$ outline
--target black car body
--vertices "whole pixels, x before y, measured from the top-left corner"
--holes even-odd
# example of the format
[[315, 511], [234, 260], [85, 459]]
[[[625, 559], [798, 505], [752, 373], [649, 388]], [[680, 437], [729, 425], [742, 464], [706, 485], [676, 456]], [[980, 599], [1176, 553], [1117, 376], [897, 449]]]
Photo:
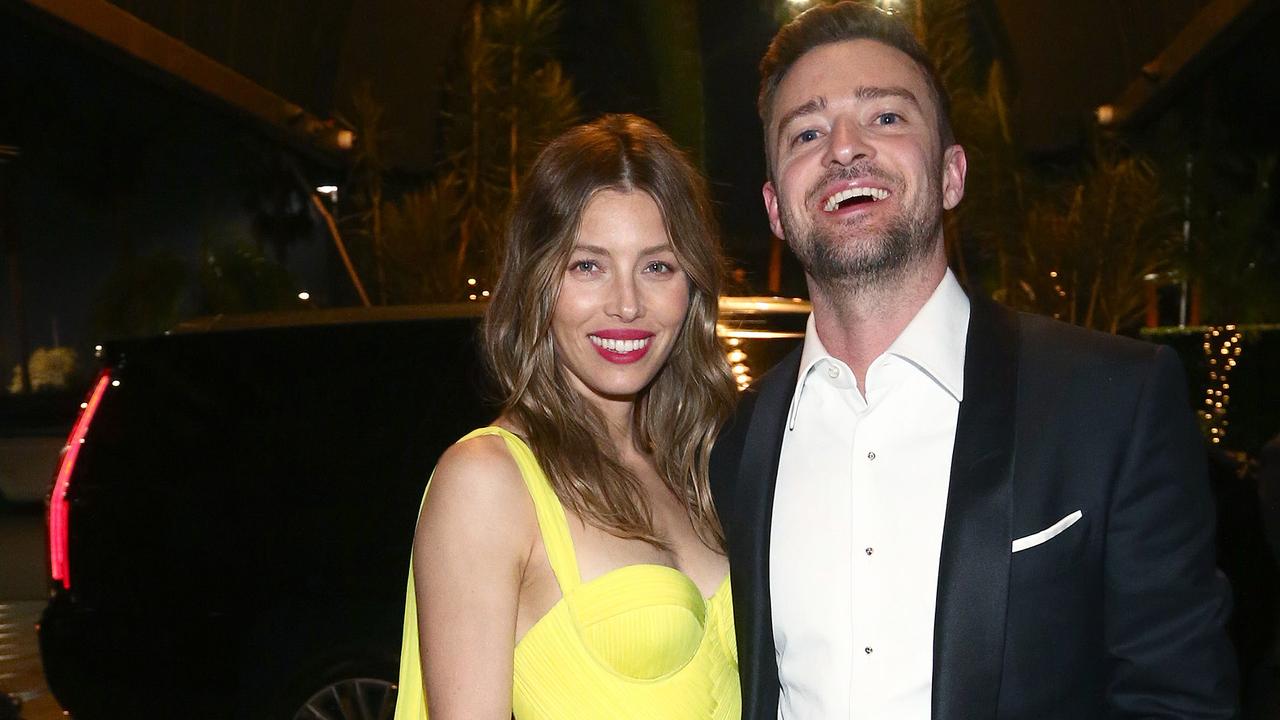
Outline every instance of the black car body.
[[[365, 703], [369, 718], [388, 711], [398, 656], [409, 548], [423, 488], [438, 454], [463, 434], [491, 420], [496, 410], [486, 401], [475, 341], [477, 306], [472, 305], [209, 319], [164, 336], [106, 344], [100, 351], [102, 373], [71, 436], [49, 500], [52, 594], [38, 629], [46, 677], [54, 696], [77, 718], [321, 718], [319, 703]], [[722, 335], [740, 376], [759, 373], [802, 335], [807, 303], [760, 299], [726, 299]], [[337, 708], [332, 717], [365, 717]]]

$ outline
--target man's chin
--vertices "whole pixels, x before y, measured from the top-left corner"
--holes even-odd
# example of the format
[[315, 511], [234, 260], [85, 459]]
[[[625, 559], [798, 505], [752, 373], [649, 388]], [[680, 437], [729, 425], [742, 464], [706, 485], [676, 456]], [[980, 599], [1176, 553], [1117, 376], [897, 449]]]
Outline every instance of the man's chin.
[[819, 282], [857, 288], [884, 285], [904, 276], [911, 266], [921, 260], [923, 254], [909, 241], [884, 237], [862, 238], [854, 242], [823, 242], [811, 243], [803, 247], [792, 247], [793, 252], [808, 276]]

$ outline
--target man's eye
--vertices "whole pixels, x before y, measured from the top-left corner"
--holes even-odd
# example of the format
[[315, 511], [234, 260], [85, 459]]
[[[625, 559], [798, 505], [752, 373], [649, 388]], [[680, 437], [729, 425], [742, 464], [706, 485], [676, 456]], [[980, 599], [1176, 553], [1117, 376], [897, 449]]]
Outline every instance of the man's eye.
[[805, 130], [797, 135], [795, 138], [795, 143], [807, 143], [817, 139], [819, 133], [815, 130]]
[[897, 124], [904, 119], [899, 114], [891, 112], [887, 112], [879, 115], [875, 118], [875, 123], [879, 125], [890, 125]]

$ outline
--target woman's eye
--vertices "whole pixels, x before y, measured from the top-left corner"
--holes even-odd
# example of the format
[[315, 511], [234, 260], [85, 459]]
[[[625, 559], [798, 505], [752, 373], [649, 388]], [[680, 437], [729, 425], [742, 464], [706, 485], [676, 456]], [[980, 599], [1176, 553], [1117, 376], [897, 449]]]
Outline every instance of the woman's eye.
[[666, 273], [671, 272], [675, 269], [669, 264], [662, 261], [652, 261], [646, 265], [645, 270], [646, 272], [655, 273]]
[[598, 270], [598, 264], [593, 260], [580, 260], [574, 262], [570, 269], [575, 272], [588, 273]]

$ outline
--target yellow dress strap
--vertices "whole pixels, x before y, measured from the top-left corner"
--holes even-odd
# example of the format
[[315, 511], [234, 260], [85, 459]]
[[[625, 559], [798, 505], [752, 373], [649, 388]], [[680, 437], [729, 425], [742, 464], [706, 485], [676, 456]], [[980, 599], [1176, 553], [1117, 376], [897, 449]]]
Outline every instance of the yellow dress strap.
[[478, 436], [498, 435], [503, 438], [518, 468], [533, 501], [543, 544], [562, 595], [566, 595], [582, 583], [566, 515], [562, 505], [538, 463], [532, 451], [519, 436], [501, 427], [489, 426], [472, 431], [462, 438], [459, 443]]

